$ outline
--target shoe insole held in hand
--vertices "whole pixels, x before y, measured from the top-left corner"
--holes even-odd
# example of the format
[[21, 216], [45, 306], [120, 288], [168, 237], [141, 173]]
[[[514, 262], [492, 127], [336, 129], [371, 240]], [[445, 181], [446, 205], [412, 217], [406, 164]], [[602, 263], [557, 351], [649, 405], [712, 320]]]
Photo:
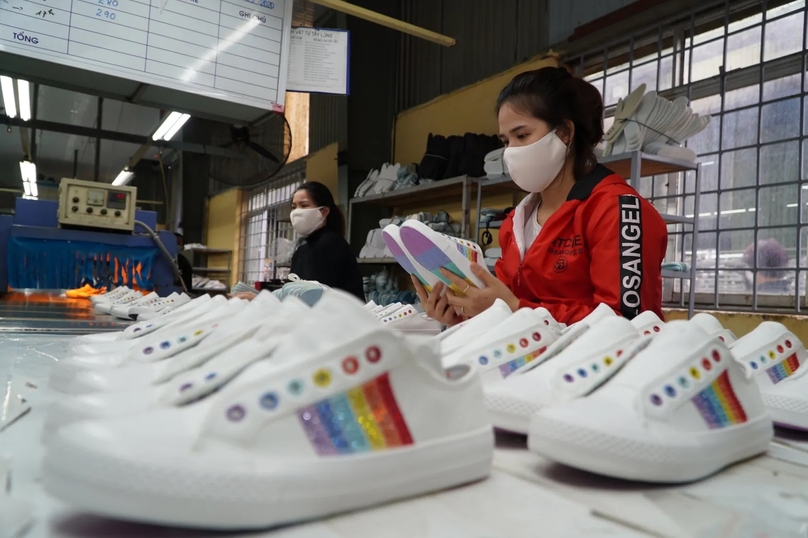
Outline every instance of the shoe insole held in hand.
[[[421, 223], [411, 221], [404, 224], [401, 229], [401, 238], [407, 250], [418, 263], [449, 286], [452, 290], [459, 294], [464, 291], [451, 283], [439, 270], [443, 268], [457, 275], [470, 284], [482, 289], [486, 285], [472, 274], [470, 266], [472, 262], [482, 262], [482, 256], [478, 250], [455, 241], [444, 235], [437, 233]], [[485, 265], [480, 265], [486, 270]]]

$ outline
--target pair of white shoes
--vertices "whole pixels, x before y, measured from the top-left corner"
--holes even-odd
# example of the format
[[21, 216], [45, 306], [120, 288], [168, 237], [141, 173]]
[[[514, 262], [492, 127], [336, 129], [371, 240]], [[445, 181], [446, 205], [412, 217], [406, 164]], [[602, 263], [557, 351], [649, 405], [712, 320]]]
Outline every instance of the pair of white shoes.
[[465, 280], [468, 284], [481, 288], [486, 287], [485, 283], [471, 272], [471, 263], [477, 263], [487, 270], [481, 248], [477, 244], [467, 240], [453, 237], [434, 231], [428, 226], [416, 220], [407, 220], [400, 227], [393, 225], [386, 226], [382, 233], [384, 241], [395, 260], [411, 275], [415, 276], [429, 293], [438, 282], [443, 282], [446, 287], [450, 288], [456, 293], [462, 295], [464, 288], [459, 288], [441, 273], [440, 269], [445, 269]]
[[424, 313], [419, 311], [413, 306], [408, 304], [396, 303], [385, 306], [372, 305], [369, 303], [368, 308], [377, 318], [381, 322], [388, 327], [405, 333], [427, 335], [437, 335], [441, 333], [442, 325], [437, 321], [429, 317]]
[[[313, 308], [300, 311], [284, 303], [267, 304], [264, 316], [254, 312], [256, 331], [227, 346], [236, 333], [222, 334], [223, 322], [196, 346], [158, 361], [131, 360], [103, 372], [137, 367], [168, 367], [210, 352], [211, 347], [223, 348], [200, 368], [170, 377], [155, 399], [156, 378], [128, 371], [129, 386], [57, 403], [77, 419], [60, 425], [51, 420], [42, 480], [48, 492], [82, 509], [105, 516], [154, 523], [218, 529], [262, 528], [359, 508], [474, 481], [489, 475], [493, 448], [493, 432], [486, 415], [480, 378], [467, 366], [444, 372], [437, 339], [409, 338], [379, 322], [372, 309], [339, 290], [329, 290]], [[167, 325], [162, 335], [174, 347], [182, 330], [169, 335]], [[98, 339], [83, 338], [78, 347], [102, 346]], [[145, 342], [149, 335], [133, 338], [132, 332], [116, 337]], [[141, 352], [143, 343], [127, 350]], [[149, 324], [139, 324], [143, 333]]]
[[112, 307], [126, 305], [140, 300], [145, 296], [141, 293], [125, 286], [121, 286], [106, 294], [89, 297], [92, 303], [95, 311], [104, 314], [111, 314]]
[[152, 292], [134, 301], [124, 304], [112, 305], [109, 313], [121, 319], [135, 320], [139, 320], [141, 315], [158, 314], [166, 309], [170, 310], [190, 301], [191, 299], [186, 293], [173, 293], [166, 297], [162, 297]]
[[398, 179], [398, 173], [402, 167], [399, 163], [393, 164], [385, 163], [380, 170], [372, 170], [360, 185], [355, 192], [354, 197], [361, 197], [374, 194], [382, 194], [393, 189]]

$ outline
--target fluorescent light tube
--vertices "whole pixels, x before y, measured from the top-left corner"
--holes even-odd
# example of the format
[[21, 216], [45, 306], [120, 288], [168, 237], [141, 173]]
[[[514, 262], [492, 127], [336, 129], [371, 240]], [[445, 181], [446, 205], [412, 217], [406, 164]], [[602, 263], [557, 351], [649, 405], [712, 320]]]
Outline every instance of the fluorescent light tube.
[[112, 184], [114, 186], [119, 186], [126, 185], [131, 179], [134, 175], [134, 173], [125, 169], [123, 169], [113, 181]]
[[166, 134], [172, 129], [175, 124], [183, 115], [182, 113], [174, 111], [169, 114], [155, 132], [151, 138], [156, 141], [163, 139]]
[[31, 187], [31, 196], [33, 196], [35, 198], [39, 197], [38, 196], [38, 187], [36, 183], [35, 182], [31, 182], [33, 183], [30, 183]]
[[28, 181], [23, 181], [24, 191], [24, 193], [26, 196], [30, 196], [31, 194], [31, 183], [27, 182]]
[[14, 119], [17, 115], [17, 109], [15, 97], [13, 80], [9, 77], [5, 76], [0, 76], [0, 89], [2, 93], [6, 115]]
[[17, 84], [19, 104], [19, 112], [20, 118], [24, 121], [31, 121], [31, 107], [30, 96], [29, 81], [18, 79]]
[[175, 123], [168, 132], [164, 135], [164, 139], [168, 141], [180, 130], [190, 117], [190, 114], [183, 114]]
[[35, 164], [29, 161], [20, 161], [20, 166], [21, 176], [24, 182], [29, 182], [36, 185], [36, 168]]

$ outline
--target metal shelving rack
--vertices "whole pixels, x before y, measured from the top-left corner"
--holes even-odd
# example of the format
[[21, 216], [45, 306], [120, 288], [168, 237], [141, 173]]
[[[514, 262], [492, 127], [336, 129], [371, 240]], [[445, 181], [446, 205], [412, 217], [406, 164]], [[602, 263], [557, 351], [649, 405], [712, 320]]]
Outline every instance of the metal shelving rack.
[[[196, 274], [207, 274], [226, 275], [225, 285], [228, 290], [231, 275], [232, 265], [232, 250], [210, 248], [204, 247], [196, 247], [189, 249], [192, 253], [192, 271]], [[207, 267], [208, 256], [218, 256], [222, 257], [226, 256], [227, 262], [226, 267]], [[226, 290], [193, 289], [192, 291], [209, 293], [210, 292], [221, 292]], [[197, 256], [204, 258], [204, 266], [201, 261], [197, 264]]]
[[[659, 175], [691, 171], [696, 172], [695, 183], [693, 217], [676, 214], [661, 214], [666, 223], [672, 225], [687, 225], [692, 227], [692, 249], [689, 271], [685, 272], [662, 270], [662, 277], [682, 281], [689, 281], [688, 317], [692, 317], [695, 304], [696, 258], [696, 247], [698, 243], [699, 224], [698, 220], [700, 197], [699, 164], [644, 153], [639, 151], [599, 158], [599, 162], [627, 180], [634, 189], [639, 191], [640, 182], [642, 178]], [[477, 199], [477, 214], [480, 214], [483, 189], [495, 189], [499, 191], [516, 187], [508, 176], [491, 180], [482, 179], [478, 182]], [[493, 221], [489, 223], [482, 223], [477, 220], [475, 237], [479, 237], [479, 229], [486, 228], [495, 229], [501, 227], [502, 221]], [[684, 201], [685, 193], [683, 192], [677, 196]], [[686, 204], [682, 203], [681, 207], [683, 212]]]

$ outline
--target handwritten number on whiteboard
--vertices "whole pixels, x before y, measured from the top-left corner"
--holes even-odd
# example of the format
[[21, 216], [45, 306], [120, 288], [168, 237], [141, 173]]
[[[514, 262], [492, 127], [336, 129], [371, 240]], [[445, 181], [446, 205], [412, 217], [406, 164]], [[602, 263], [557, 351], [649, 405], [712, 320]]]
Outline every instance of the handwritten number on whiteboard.
[[114, 7], [118, 7], [119, 5], [119, 1], [117, 0], [98, 0], [98, 4], [103, 5]]
[[108, 19], [111, 20], [115, 20], [116, 18], [116, 13], [111, 11], [105, 10], [103, 10], [99, 8], [97, 11], [96, 16], [102, 18]]

